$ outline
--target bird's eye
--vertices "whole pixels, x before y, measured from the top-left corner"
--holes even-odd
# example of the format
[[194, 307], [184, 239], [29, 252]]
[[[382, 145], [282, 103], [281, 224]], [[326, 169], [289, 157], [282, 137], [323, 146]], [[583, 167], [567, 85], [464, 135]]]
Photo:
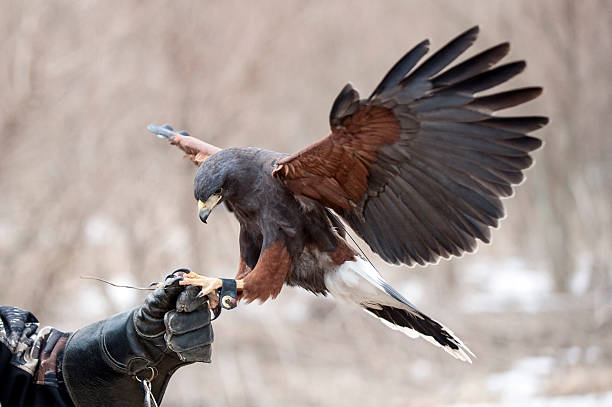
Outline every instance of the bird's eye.
[[222, 190], [223, 192], [222, 188], [219, 188], [215, 193], [215, 195], [222, 195]]

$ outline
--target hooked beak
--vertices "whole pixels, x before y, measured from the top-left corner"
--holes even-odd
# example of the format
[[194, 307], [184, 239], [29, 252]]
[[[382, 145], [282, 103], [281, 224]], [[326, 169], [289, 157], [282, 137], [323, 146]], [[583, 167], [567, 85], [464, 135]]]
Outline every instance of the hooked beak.
[[208, 198], [206, 202], [199, 200], [198, 203], [198, 214], [200, 219], [203, 223], [207, 223], [207, 219], [209, 215], [217, 204], [218, 204], [222, 197], [222, 195], [218, 194], [213, 194]]

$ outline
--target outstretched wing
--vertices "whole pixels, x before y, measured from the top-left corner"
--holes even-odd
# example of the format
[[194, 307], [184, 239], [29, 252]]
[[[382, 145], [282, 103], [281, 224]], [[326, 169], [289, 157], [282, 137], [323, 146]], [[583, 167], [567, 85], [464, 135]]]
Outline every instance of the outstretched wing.
[[330, 113], [331, 134], [301, 151], [278, 162], [274, 172], [295, 195], [312, 198], [335, 210], [383, 259], [391, 263], [424, 264], [474, 250], [478, 239], [489, 243], [491, 227], [496, 227], [505, 213], [500, 198], [512, 195], [512, 186], [525, 178], [522, 171], [533, 163], [529, 153], [541, 146], [541, 141], [526, 134], [545, 125], [549, 119], [542, 117], [499, 117], [492, 115], [495, 111], [524, 103], [538, 96], [542, 88], [524, 88], [483, 96], [474, 95], [505, 82], [522, 71], [526, 65], [522, 60], [491, 68], [510, 51], [507, 43], [493, 47], [447, 69], [477, 39], [478, 27], [474, 27], [457, 37], [413, 70], [428, 50], [428, 41], [422, 42], [406, 54], [389, 72], [368, 99], [361, 99], [349, 83], [336, 98]]
[[158, 126], [150, 124], [147, 129], [161, 138], [166, 139], [173, 145], [175, 145], [185, 152], [184, 158], [190, 159], [196, 166], [201, 165], [208, 157], [221, 150], [220, 148], [193, 137], [189, 136], [188, 132], [175, 132], [170, 125]]

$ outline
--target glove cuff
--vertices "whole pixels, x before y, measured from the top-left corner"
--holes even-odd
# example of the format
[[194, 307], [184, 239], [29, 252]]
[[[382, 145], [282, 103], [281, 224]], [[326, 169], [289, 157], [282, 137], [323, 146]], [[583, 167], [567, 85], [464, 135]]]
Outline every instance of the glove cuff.
[[140, 340], [133, 323], [134, 311], [118, 314], [105, 320], [87, 326], [72, 334], [66, 345], [63, 366], [64, 381], [76, 405], [93, 406], [130, 406], [142, 404], [144, 397], [139, 379], [150, 379], [152, 392], [156, 400], [160, 401], [171, 376], [178, 367], [188, 364], [165, 352], [162, 347], [165, 343], [162, 332], [159, 339], [155, 338], [149, 343]]

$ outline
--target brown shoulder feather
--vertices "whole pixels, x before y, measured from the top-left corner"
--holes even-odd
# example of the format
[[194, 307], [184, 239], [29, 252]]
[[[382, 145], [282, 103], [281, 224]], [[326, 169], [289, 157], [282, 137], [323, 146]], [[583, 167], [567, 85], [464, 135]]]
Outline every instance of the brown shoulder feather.
[[525, 63], [520, 61], [494, 67], [510, 50], [507, 42], [490, 48], [456, 65], [450, 66], [476, 39], [479, 29], [475, 27], [460, 35], [417, 66], [430, 47], [428, 41], [421, 42], [396, 63], [369, 98], [360, 100], [357, 92], [350, 84], [344, 87], [333, 104], [330, 115], [331, 134], [294, 155], [279, 161], [273, 173], [295, 194], [315, 199], [334, 210], [385, 260], [392, 263], [423, 264], [474, 250], [477, 240], [489, 242], [491, 227], [496, 227], [504, 214], [501, 198], [513, 195], [513, 186], [524, 179], [523, 171], [533, 163], [530, 152], [541, 146], [541, 140], [527, 134], [545, 125], [549, 119], [540, 116], [498, 117], [496, 111], [525, 103], [541, 94], [541, 87], [524, 88], [483, 96], [477, 95], [509, 80], [525, 68]]

